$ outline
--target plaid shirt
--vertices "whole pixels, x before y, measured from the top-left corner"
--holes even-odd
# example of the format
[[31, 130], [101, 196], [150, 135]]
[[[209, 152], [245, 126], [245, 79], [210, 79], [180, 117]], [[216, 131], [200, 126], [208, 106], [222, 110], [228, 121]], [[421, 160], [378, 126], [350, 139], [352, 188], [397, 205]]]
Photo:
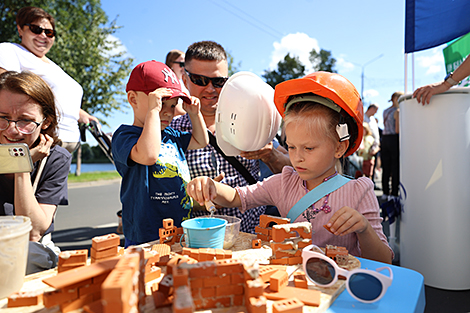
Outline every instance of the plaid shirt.
[[[222, 182], [232, 187], [249, 185], [242, 175], [209, 144], [201, 149], [186, 151], [186, 156], [192, 178], [200, 176], [207, 176], [213, 178], [224, 172], [225, 176]], [[239, 208], [226, 208], [218, 209], [217, 214], [235, 216], [241, 219], [240, 231], [250, 233], [254, 233], [255, 226], [259, 225], [259, 216], [265, 213], [266, 206], [261, 206], [250, 209], [243, 213], [240, 212]], [[193, 127], [187, 113], [186, 115], [175, 118], [169, 126], [181, 131], [191, 131]], [[254, 178], [258, 180], [259, 174], [259, 164], [258, 160], [250, 160], [237, 156], [237, 158], [249, 171]], [[208, 211], [193, 211], [195, 216], [208, 215]]]

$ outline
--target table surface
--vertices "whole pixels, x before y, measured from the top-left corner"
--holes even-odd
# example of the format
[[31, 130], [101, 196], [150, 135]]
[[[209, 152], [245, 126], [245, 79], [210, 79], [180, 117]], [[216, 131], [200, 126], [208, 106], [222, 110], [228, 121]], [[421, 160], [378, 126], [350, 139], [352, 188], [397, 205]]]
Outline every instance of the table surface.
[[[356, 300], [352, 297], [346, 289], [341, 293], [326, 312], [329, 313], [355, 313], [364, 311], [371, 312], [388, 312], [392, 313], [399, 312], [403, 313], [410, 312], [414, 312], [419, 313], [424, 312], [425, 306], [424, 277], [418, 272], [405, 268], [391, 265], [387, 265], [392, 268], [393, 276], [393, 282], [382, 299], [374, 303], [363, 303]], [[374, 270], [386, 265], [384, 263], [374, 261], [362, 258], [358, 258], [361, 263], [361, 268]]]

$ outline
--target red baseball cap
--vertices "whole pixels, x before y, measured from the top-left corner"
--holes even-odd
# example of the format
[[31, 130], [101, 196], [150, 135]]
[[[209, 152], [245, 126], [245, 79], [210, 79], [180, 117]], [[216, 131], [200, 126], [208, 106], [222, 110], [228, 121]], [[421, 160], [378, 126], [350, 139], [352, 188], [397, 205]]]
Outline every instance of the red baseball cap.
[[153, 60], [151, 61], [143, 62], [136, 66], [132, 71], [126, 87], [126, 92], [133, 91], [138, 91], [145, 92], [147, 95], [154, 90], [161, 88], [167, 88], [171, 89], [173, 94], [168, 98], [171, 99], [177, 97], [182, 98], [184, 102], [190, 103], [191, 101], [189, 96], [181, 90], [181, 83], [176, 75], [166, 64]]

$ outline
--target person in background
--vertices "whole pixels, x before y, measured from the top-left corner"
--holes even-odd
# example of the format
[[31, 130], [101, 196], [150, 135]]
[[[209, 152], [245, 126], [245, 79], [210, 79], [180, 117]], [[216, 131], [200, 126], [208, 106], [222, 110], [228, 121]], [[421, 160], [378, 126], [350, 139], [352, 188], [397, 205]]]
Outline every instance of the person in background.
[[80, 140], [80, 135], [78, 123], [83, 123], [88, 124], [91, 119], [99, 123], [97, 118], [90, 115], [81, 108], [83, 91], [81, 86], [63, 70], [51, 60], [45, 56], [53, 45], [56, 37], [55, 22], [54, 18], [42, 9], [35, 7], [24, 7], [17, 12], [16, 21], [18, 33], [21, 40], [21, 44], [11, 43], [0, 43], [0, 73], [6, 71], [15, 71], [20, 72], [25, 70], [30, 71], [38, 75], [48, 83], [52, 90], [56, 99], [56, 105], [60, 114], [58, 135], [60, 140], [58, 143], [65, 148], [71, 153], [77, 148]]
[[[399, 105], [398, 101], [399, 97], [403, 95], [403, 92], [395, 92], [389, 101], [393, 104], [383, 112], [384, 124], [381, 149], [382, 171], [382, 183], [383, 196], [384, 200], [388, 195], [398, 196], [399, 190], [399, 113]], [[390, 179], [391, 181], [391, 190], [390, 187]]]
[[0, 74], [0, 144], [12, 144], [25, 143], [29, 148], [34, 165], [32, 173], [0, 174], [0, 215], [13, 215], [26, 216], [31, 219], [32, 226], [27, 267], [27, 274], [56, 267], [59, 250], [51, 241], [45, 242], [44, 238], [53, 231], [54, 215], [59, 205], [68, 205], [67, 179], [71, 161], [71, 154], [57, 144], [58, 121], [54, 96], [48, 84], [37, 75], [30, 72], [15, 72], [10, 71]]
[[[183, 82], [182, 78], [184, 74], [184, 61], [185, 53], [179, 50], [175, 49], [169, 52], [166, 57], [165, 64], [174, 71], [176, 75], [180, 81], [182, 88], [183, 92], [190, 94]], [[175, 116], [182, 115], [186, 114], [182, 107], [182, 101], [179, 101], [175, 111]]]
[[375, 139], [373, 136], [368, 123], [364, 122], [363, 125], [364, 131], [363, 140], [361, 145], [357, 152], [363, 159], [362, 171], [364, 176], [369, 178], [369, 179], [373, 180], [373, 173], [375, 161], [375, 156], [377, 152], [378, 147], [375, 143]]
[[[256, 206], [268, 204], [277, 206], [282, 217], [287, 217], [293, 206], [310, 191], [338, 174], [341, 158], [356, 151], [362, 136], [362, 103], [358, 93], [353, 85], [343, 77], [337, 74], [324, 72], [316, 72], [299, 79], [294, 79], [278, 84], [275, 89], [275, 100], [277, 108], [281, 113], [285, 112], [284, 123], [286, 142], [293, 167], [289, 166], [284, 167], [281, 174], [276, 174], [254, 185], [233, 188], [207, 177], [197, 177], [188, 184], [188, 194], [200, 203], [210, 200], [224, 207], [239, 207], [243, 211]], [[346, 247], [350, 254], [391, 264], [393, 253], [382, 230], [380, 211], [373, 188], [373, 184], [368, 178], [362, 177], [356, 180], [349, 180], [339, 188], [329, 193], [307, 208], [297, 216], [293, 216], [291, 222], [311, 222], [316, 245], [324, 247], [328, 244]], [[330, 95], [336, 102], [325, 96]]]
[[372, 176], [370, 177], [374, 182], [374, 188], [377, 189], [375, 185], [375, 173], [377, 168], [380, 168], [380, 141], [381, 143], [380, 133], [377, 120], [375, 116], [378, 110], [378, 105], [374, 104], [370, 104], [368, 108], [364, 114], [364, 122], [367, 123], [370, 130], [374, 139], [374, 146], [372, 150], [377, 152], [373, 155], [374, 159], [372, 172]]
[[[122, 178], [121, 187], [122, 221], [126, 247], [153, 241], [159, 239], [159, 229], [163, 227], [163, 219], [172, 218], [176, 227], [181, 227], [181, 222], [191, 217], [192, 202], [186, 193], [186, 186], [190, 179], [189, 171], [184, 152], [189, 149], [198, 149], [208, 145], [208, 136], [200, 108], [200, 103], [197, 98], [186, 95], [181, 89], [180, 83], [173, 71], [163, 63], [155, 61], [148, 61], [137, 65], [131, 73], [126, 89], [128, 100], [134, 110], [134, 121], [132, 125], [121, 125], [114, 134], [112, 140], [112, 150], [116, 168]], [[184, 101], [183, 107], [186, 111], [193, 126], [192, 133], [179, 131], [168, 127], [175, 114], [175, 108], [179, 97]]]
[[412, 96], [417, 99], [418, 103], [429, 104], [432, 96], [436, 94], [442, 93], [448, 90], [453, 86], [457, 85], [465, 78], [470, 75], [470, 59], [468, 56], [464, 61], [454, 72], [447, 75], [442, 82], [435, 83], [423, 86], [415, 90]]
[[[201, 112], [208, 130], [213, 134], [215, 133], [215, 118], [219, 95], [223, 86], [228, 79], [228, 65], [226, 52], [220, 44], [212, 41], [200, 41], [189, 46], [185, 54], [185, 74], [183, 80], [190, 93], [201, 101]], [[219, 179], [223, 178], [222, 182], [231, 186], [244, 186], [248, 184], [244, 177], [210, 144], [201, 149], [187, 151], [186, 155], [192, 178], [200, 176], [207, 176]], [[249, 157], [236, 156], [247, 169], [256, 181], [259, 176], [259, 159], [266, 163], [274, 172], [279, 172], [284, 164], [288, 164], [289, 159], [281, 152], [272, 148], [274, 144], [270, 143], [259, 151], [249, 152]], [[259, 216], [265, 212], [265, 206], [248, 209], [243, 214], [236, 208], [220, 208], [218, 214], [234, 216], [241, 218], [240, 232], [254, 233], [254, 229], [259, 223]], [[175, 118], [170, 126], [176, 129], [184, 131], [191, 131], [192, 127], [188, 114]], [[205, 209], [194, 209], [194, 216], [209, 214]]]

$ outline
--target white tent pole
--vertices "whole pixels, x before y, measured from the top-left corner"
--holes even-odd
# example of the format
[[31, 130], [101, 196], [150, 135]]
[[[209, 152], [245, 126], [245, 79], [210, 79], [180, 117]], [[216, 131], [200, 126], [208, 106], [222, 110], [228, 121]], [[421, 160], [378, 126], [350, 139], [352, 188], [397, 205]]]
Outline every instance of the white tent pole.
[[415, 62], [414, 53], [411, 54], [412, 60], [412, 92], [414, 92], [415, 88]]
[[404, 64], [404, 93], [407, 94], [407, 60], [408, 54], [405, 53]]

